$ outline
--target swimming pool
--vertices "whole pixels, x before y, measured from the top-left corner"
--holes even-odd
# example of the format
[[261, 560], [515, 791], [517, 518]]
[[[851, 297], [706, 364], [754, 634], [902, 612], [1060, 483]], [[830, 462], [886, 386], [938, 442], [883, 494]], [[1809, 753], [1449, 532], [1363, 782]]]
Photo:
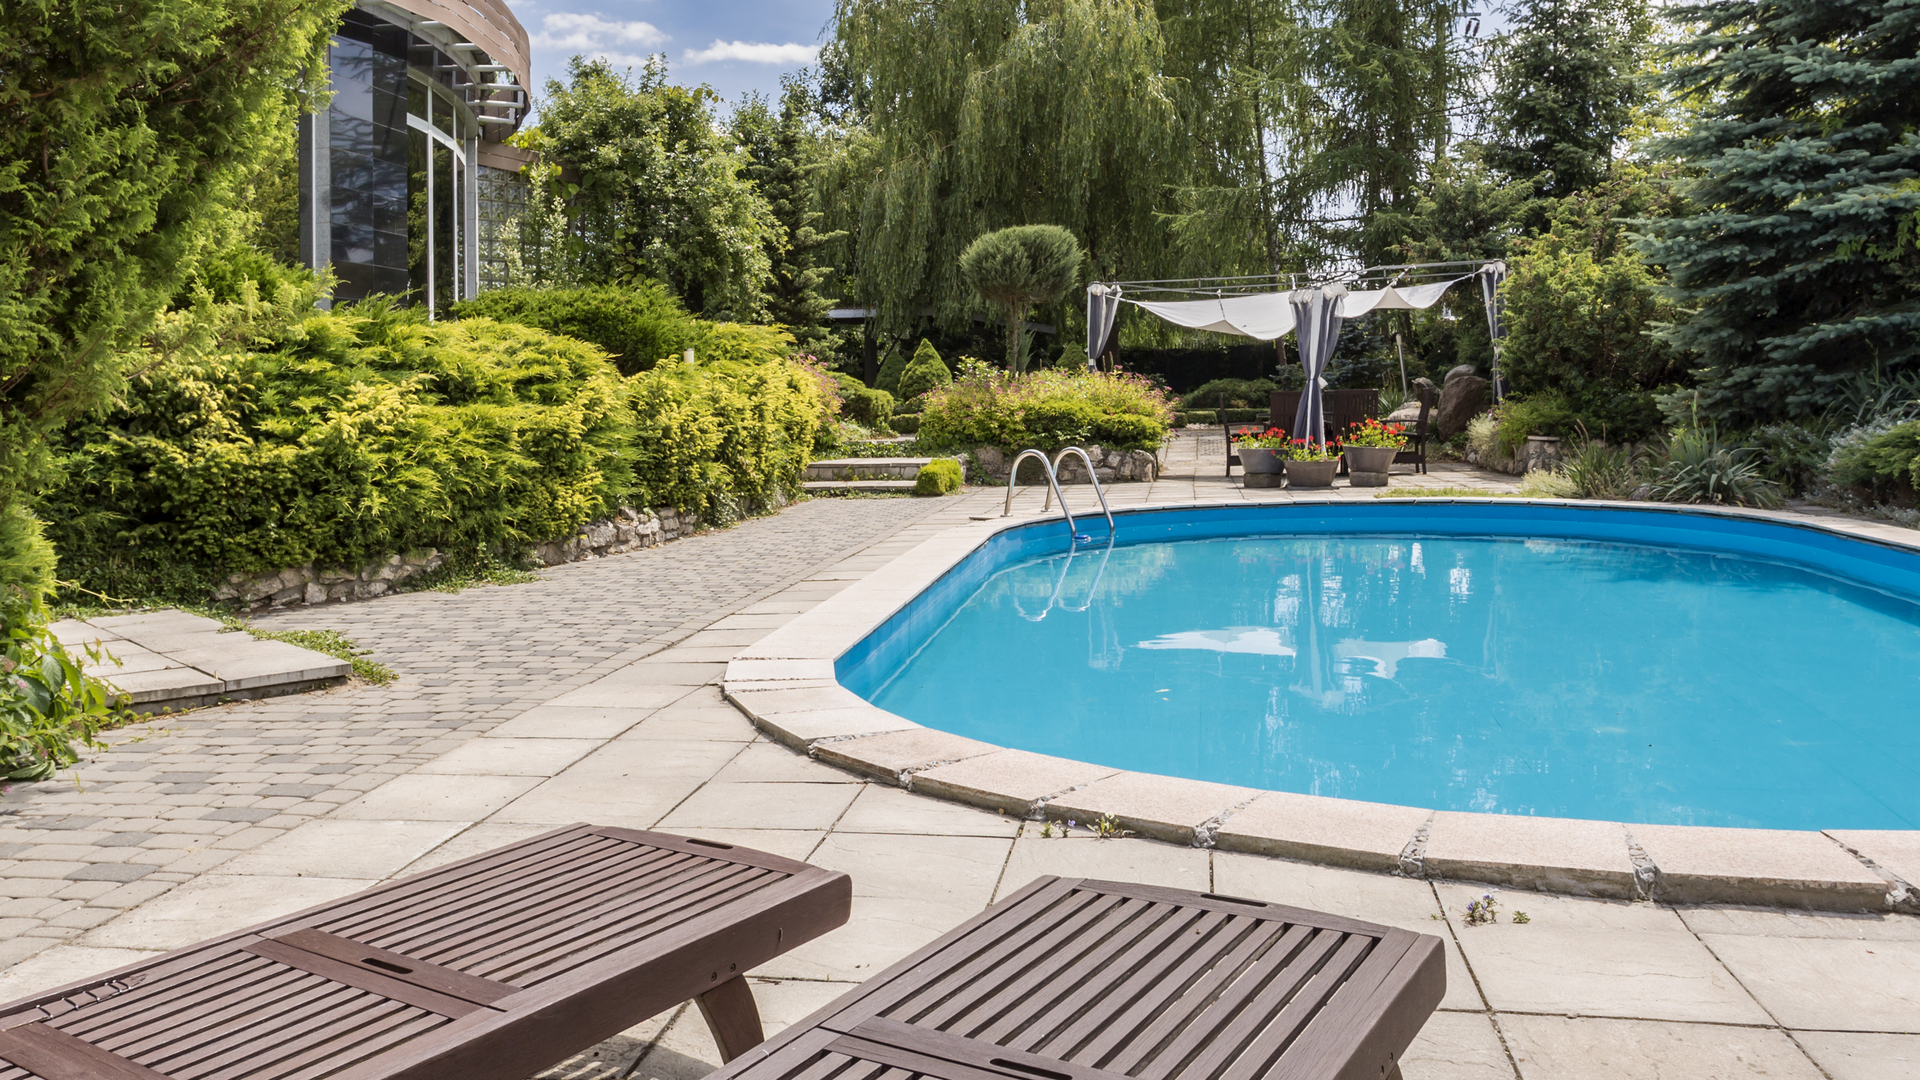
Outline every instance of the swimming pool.
[[839, 682], [881, 708], [928, 726], [1007, 746], [1120, 768], [1262, 788], [1443, 809], [1656, 823], [1794, 828], [1920, 828], [1920, 556], [1888, 546], [1735, 515], [1548, 505], [1380, 504], [1142, 511], [1120, 515], [1117, 542], [1084, 545], [1069, 558], [1064, 527], [1055, 520], [999, 533], [835, 663]]

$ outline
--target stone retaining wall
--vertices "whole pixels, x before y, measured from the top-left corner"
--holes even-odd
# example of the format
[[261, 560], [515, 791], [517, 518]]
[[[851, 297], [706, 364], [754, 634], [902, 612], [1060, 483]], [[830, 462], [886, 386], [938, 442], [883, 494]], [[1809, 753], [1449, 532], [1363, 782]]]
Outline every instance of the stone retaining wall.
[[[447, 557], [435, 549], [391, 555], [356, 571], [348, 568], [317, 568], [311, 564], [267, 574], [235, 574], [213, 594], [216, 602], [240, 601], [248, 610], [255, 610], [365, 599], [383, 595], [413, 576], [439, 569]], [[585, 524], [570, 538], [548, 542], [533, 549], [530, 557], [547, 566], [587, 560], [651, 547], [690, 534], [698, 528], [698, 519], [669, 507], [641, 510], [623, 506], [614, 516]]]
[[[1095, 467], [1094, 471], [1101, 483], [1151, 481], [1157, 477], [1157, 457], [1150, 451], [1107, 450], [1096, 445], [1085, 448]], [[978, 447], [971, 454], [970, 480], [984, 479], [997, 484], [1005, 484], [1008, 479], [1009, 463], [1012, 457], [993, 447]], [[1062, 484], [1087, 482], [1085, 465], [1077, 455], [1070, 455], [1060, 462], [1059, 479]], [[1044, 483], [1037, 465], [1023, 466], [1021, 475], [1027, 483]]]

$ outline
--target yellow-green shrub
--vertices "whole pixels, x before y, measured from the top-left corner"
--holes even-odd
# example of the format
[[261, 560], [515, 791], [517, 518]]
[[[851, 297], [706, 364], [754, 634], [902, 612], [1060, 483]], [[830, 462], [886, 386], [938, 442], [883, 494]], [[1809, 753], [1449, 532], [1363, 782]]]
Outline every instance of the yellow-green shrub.
[[1010, 451], [1032, 447], [1050, 451], [1069, 445], [1096, 445], [1111, 449], [1155, 449], [1162, 443], [1173, 420], [1172, 400], [1138, 375], [1045, 370], [1018, 376], [964, 367], [961, 379], [926, 393], [917, 435], [923, 444], [950, 449], [968, 449], [986, 444]]
[[930, 461], [918, 471], [913, 491], [916, 496], [942, 496], [959, 489], [964, 484], [964, 474], [958, 462], [947, 457]]
[[101, 592], [200, 598], [220, 576], [314, 563], [347, 567], [418, 547], [464, 552], [521, 548], [553, 538], [613, 509], [632, 488], [630, 414], [622, 381], [598, 348], [539, 330], [482, 319], [428, 325], [418, 314], [371, 304], [335, 313], [309, 311], [270, 327], [264, 340], [219, 343], [166, 356], [136, 376], [118, 408], [69, 430], [60, 449], [64, 478], [39, 504], [67, 576]]

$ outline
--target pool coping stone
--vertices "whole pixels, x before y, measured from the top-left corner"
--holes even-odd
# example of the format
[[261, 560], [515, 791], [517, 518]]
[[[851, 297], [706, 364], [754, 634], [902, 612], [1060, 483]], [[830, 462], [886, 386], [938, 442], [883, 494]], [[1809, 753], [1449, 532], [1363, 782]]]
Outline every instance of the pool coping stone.
[[[1786, 905], [1835, 911], [1890, 910], [1920, 913], [1920, 831], [1809, 831], [1649, 825], [1423, 809], [1252, 789], [1126, 771], [989, 744], [928, 728], [872, 705], [834, 681], [833, 663], [994, 535], [1039, 522], [1060, 521], [1057, 513], [1025, 513], [962, 523], [919, 544], [737, 653], [726, 670], [725, 696], [768, 735], [837, 767], [900, 784], [913, 791], [1035, 820], [1112, 814], [1123, 829], [1174, 842], [1424, 878], [1480, 881], [1537, 891], [1686, 902]], [[1920, 554], [1920, 544], [1875, 523], [1782, 511], [1575, 500], [1412, 496], [1379, 498], [1379, 504], [1430, 503], [1568, 506], [1728, 517], [1801, 527]], [[1201, 501], [1114, 509], [1115, 515], [1246, 507], [1244, 503]], [[1298, 499], [1293, 508], [1354, 505], [1349, 501]], [[1196, 821], [1200, 809], [1219, 807]]]

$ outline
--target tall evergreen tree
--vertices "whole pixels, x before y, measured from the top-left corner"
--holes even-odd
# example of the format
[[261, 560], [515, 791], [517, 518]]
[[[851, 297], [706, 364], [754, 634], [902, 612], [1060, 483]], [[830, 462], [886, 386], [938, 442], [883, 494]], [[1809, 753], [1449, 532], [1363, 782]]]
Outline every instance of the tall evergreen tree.
[[767, 308], [771, 321], [788, 327], [801, 351], [817, 354], [826, 352], [834, 336], [824, 324], [830, 304], [819, 289], [832, 275], [832, 267], [819, 265], [820, 251], [846, 236], [845, 231], [821, 231], [817, 226], [822, 217], [812, 176], [822, 168], [817, 142], [808, 129], [808, 118], [814, 111], [810, 88], [801, 80], [789, 79], [785, 84], [780, 113], [775, 117], [762, 98], [750, 102], [735, 114], [734, 128], [753, 162], [747, 171], [768, 203], [777, 227], [766, 243], [771, 269]]
[[1681, 187], [1692, 212], [1652, 222], [1644, 251], [1666, 269], [1689, 316], [1666, 332], [1666, 339], [1697, 361], [1698, 396], [1668, 403], [1679, 420], [1692, 415], [1737, 424], [1810, 416], [1840, 398], [1845, 384], [1862, 374], [1911, 370], [1920, 356], [1920, 258], [1913, 231], [1920, 198], [1920, 6], [1874, 0], [1719, 0], [1673, 11], [1700, 32], [1677, 49], [1682, 62], [1667, 79], [1673, 90], [1704, 96], [1714, 104], [1658, 150], [1696, 174]]
[[1537, 190], [1545, 196], [1558, 198], [1593, 187], [1606, 178], [1614, 153], [1640, 94], [1635, 77], [1643, 45], [1651, 25], [1645, 0], [1517, 0], [1508, 8], [1512, 26], [1496, 43], [1492, 67], [1494, 86], [1490, 104], [1492, 134], [1482, 156], [1488, 164], [1519, 180], [1539, 178]]

